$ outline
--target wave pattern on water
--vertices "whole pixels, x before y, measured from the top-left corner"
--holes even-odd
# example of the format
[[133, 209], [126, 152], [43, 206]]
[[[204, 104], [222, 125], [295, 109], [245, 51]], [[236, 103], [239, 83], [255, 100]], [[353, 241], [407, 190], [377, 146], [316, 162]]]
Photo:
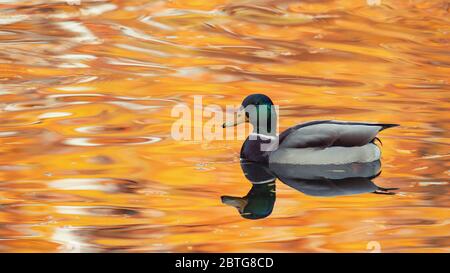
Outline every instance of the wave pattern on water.
[[[449, 136], [450, 6], [447, 1], [337, 0], [302, 1], [282, 0], [143, 1], [95, 0], [68, 1], [11, 0], [0, 2], [0, 208], [0, 252], [22, 251], [26, 252], [181, 251], [317, 251], [321, 252], [340, 251], [365, 252], [368, 241], [379, 241], [384, 251], [448, 251]], [[280, 105], [282, 129], [305, 120], [330, 119], [401, 123], [401, 127], [383, 134], [383, 174], [376, 180], [379, 185], [402, 188], [397, 196], [366, 195], [331, 198], [310, 198], [281, 185], [277, 187], [277, 205], [271, 217], [254, 222], [242, 219], [231, 209], [220, 204], [220, 195], [243, 195], [250, 187], [238, 167], [239, 142], [207, 142], [195, 143], [175, 142], [170, 137], [172, 107], [178, 103], [191, 104], [193, 95], [203, 95], [206, 104], [237, 105], [245, 95], [256, 92], [269, 94]]]

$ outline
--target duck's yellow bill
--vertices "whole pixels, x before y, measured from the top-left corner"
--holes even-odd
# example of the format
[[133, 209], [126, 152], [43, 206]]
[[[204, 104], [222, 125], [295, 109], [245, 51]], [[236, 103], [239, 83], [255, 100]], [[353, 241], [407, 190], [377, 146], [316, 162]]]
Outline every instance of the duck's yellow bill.
[[246, 116], [244, 111], [241, 111], [237, 113], [236, 117], [237, 118], [232, 121], [226, 122], [222, 125], [223, 128], [236, 126], [237, 125], [246, 122]]

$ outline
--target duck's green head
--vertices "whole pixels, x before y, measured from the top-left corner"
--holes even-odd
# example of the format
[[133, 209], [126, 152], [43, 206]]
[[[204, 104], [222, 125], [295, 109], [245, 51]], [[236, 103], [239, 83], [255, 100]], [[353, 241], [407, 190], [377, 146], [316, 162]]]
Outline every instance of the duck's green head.
[[243, 100], [242, 105], [244, 108], [250, 105], [257, 106], [272, 106], [273, 104], [272, 100], [267, 96], [263, 94], [253, 94], [248, 96]]
[[232, 122], [222, 124], [224, 128], [226, 127], [235, 126], [244, 122], [248, 122], [252, 124], [254, 132], [264, 134], [271, 135], [275, 135], [276, 125], [276, 113], [274, 105], [271, 99], [267, 96], [263, 94], [253, 94], [248, 96], [244, 99], [238, 112], [236, 119]]

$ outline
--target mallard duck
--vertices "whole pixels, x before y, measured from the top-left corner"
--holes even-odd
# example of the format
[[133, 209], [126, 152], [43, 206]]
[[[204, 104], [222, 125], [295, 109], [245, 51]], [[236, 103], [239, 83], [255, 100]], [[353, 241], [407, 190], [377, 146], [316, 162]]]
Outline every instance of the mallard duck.
[[388, 128], [398, 126], [398, 124], [380, 123], [371, 123], [325, 120], [313, 121], [297, 125], [289, 128], [277, 136], [276, 132], [276, 112], [271, 99], [263, 94], [251, 94], [244, 99], [234, 121], [222, 124], [224, 128], [246, 122], [252, 123], [253, 131], [245, 141], [241, 149], [240, 158], [253, 162], [305, 165], [364, 163], [380, 160], [381, 155], [380, 149], [375, 143], [379, 132]]

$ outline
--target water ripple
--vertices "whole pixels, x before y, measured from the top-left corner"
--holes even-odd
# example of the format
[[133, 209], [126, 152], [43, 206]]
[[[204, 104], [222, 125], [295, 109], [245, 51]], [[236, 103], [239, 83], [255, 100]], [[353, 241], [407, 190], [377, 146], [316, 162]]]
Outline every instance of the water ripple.
[[74, 146], [83, 146], [92, 147], [97, 146], [120, 145], [141, 145], [152, 144], [158, 142], [162, 140], [161, 138], [157, 137], [147, 136], [149, 137], [121, 137], [123, 138], [115, 137], [111, 137], [105, 138], [107, 137], [97, 138], [69, 138], [64, 140], [63, 143], [67, 145]]

